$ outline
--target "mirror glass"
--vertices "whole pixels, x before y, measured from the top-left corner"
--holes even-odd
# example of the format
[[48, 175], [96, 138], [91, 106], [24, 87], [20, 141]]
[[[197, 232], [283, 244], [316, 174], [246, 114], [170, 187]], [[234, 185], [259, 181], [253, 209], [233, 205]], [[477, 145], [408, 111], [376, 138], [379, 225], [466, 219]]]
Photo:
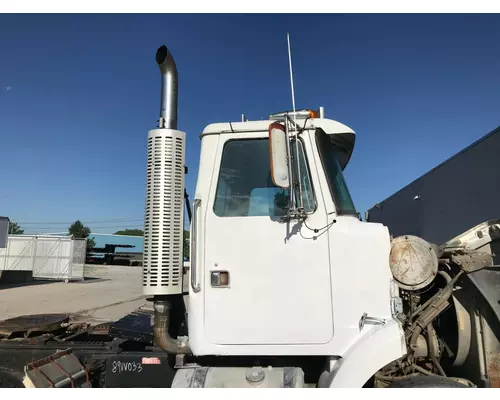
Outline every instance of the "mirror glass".
[[269, 127], [269, 146], [270, 152], [271, 176], [274, 184], [279, 187], [284, 188], [290, 187], [290, 181], [288, 163], [287, 138], [284, 126], [277, 122], [273, 122]]

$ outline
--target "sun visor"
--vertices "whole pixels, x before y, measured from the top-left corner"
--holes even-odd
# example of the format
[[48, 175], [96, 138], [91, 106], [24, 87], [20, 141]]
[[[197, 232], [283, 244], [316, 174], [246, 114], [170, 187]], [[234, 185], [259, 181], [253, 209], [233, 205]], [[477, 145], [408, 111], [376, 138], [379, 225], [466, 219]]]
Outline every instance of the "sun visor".
[[336, 148], [338, 151], [337, 158], [343, 171], [349, 162], [354, 148], [355, 142], [355, 134], [351, 132], [343, 133], [330, 133], [326, 132], [331, 142]]

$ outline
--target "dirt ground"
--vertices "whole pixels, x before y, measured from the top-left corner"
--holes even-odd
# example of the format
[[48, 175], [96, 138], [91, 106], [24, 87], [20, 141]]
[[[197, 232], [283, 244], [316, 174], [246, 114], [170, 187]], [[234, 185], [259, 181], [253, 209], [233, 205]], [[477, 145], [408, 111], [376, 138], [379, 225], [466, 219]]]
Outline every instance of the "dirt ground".
[[92, 322], [102, 322], [115, 320], [147, 304], [145, 298], [142, 294], [142, 269], [138, 267], [106, 266], [94, 266], [86, 265], [85, 270], [85, 280], [66, 283], [62, 282], [38, 281], [20, 284], [8, 284], [0, 285], [0, 320], [23, 315], [46, 313], [58, 313], [81, 314]]

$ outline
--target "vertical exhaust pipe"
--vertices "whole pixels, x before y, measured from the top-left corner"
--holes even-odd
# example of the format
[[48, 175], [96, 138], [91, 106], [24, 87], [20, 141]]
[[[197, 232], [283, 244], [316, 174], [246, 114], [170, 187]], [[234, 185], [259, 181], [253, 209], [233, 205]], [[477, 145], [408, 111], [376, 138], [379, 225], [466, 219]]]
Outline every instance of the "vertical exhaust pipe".
[[161, 349], [170, 354], [190, 354], [191, 352], [190, 348], [187, 342], [183, 342], [170, 336], [168, 329], [170, 324], [171, 302], [160, 299], [154, 299], [154, 325], [153, 330], [155, 342]]
[[155, 344], [167, 353], [174, 354], [185, 354], [191, 352], [188, 343], [169, 336], [169, 329], [172, 307], [176, 304], [173, 300], [182, 295], [183, 260], [184, 198], [185, 132], [177, 130], [178, 84], [177, 68], [173, 56], [166, 46], [161, 46], [156, 53], [156, 62], [161, 72], [161, 100], [159, 124], [158, 128], [148, 131], [147, 176], [145, 210], [143, 268], [143, 295], [152, 296], [154, 308], [154, 334]]
[[178, 95], [178, 78], [176, 64], [172, 55], [172, 54], [164, 44], [157, 50], [156, 57], [156, 61], [160, 69], [161, 75], [161, 100], [160, 115], [159, 128], [164, 129], [177, 129]]

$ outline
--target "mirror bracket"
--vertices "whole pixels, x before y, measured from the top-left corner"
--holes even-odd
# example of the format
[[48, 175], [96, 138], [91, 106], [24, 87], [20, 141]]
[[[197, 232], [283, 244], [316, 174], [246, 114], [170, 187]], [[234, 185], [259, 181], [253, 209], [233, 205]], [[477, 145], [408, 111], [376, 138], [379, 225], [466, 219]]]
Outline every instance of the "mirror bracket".
[[301, 204], [296, 203], [295, 193], [298, 189], [299, 200], [302, 196], [300, 184], [296, 187], [293, 163], [299, 162], [293, 159], [291, 148], [291, 138], [289, 134], [289, 123], [295, 124], [296, 132], [295, 138], [305, 130], [300, 128], [296, 122], [291, 119], [288, 115], [284, 115], [284, 127], [281, 122], [276, 121], [270, 124], [269, 129], [269, 136], [271, 164], [271, 171], [272, 179], [275, 185], [284, 189], [289, 189], [287, 211], [285, 216], [281, 217], [281, 222], [287, 222], [293, 220], [306, 220], [307, 214]]
[[281, 217], [281, 222], [289, 222], [293, 220], [295, 220], [302, 221], [307, 219], [307, 214], [304, 209], [304, 208], [300, 207], [300, 208], [293, 209], [289, 209], [287, 210], [287, 214], [285, 216]]

